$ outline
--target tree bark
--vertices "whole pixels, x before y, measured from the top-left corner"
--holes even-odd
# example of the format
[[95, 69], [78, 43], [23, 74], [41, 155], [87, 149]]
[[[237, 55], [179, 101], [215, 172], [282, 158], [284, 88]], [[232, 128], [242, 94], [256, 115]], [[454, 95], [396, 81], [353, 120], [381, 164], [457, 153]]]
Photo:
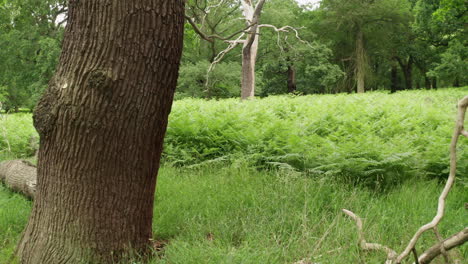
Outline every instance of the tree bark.
[[428, 264], [434, 259], [438, 256], [442, 254], [441, 247], [442, 247], [447, 251], [448, 251], [454, 248], [462, 245], [467, 242], [468, 242], [468, 228], [464, 228], [463, 230], [442, 241], [442, 245], [438, 243], [425, 251], [418, 259], [419, 263], [422, 264]]
[[366, 56], [364, 46], [364, 42], [362, 29], [359, 26], [356, 39], [356, 72], [357, 92], [360, 93], [364, 93], [365, 91], [365, 86]]
[[398, 91], [399, 90], [398, 77], [398, 72], [396, 62], [392, 62], [391, 71], [391, 93], [394, 93]]
[[[248, 38], [244, 44], [242, 52], [242, 71], [241, 94], [241, 99], [246, 99], [255, 97], [255, 68], [257, 56], [259, 39], [259, 28], [256, 28], [255, 34], [250, 34]], [[255, 38], [250, 46], [248, 44], [250, 38]]]
[[252, 0], [242, 0], [243, 12], [247, 24], [250, 28], [248, 32], [248, 38], [243, 42], [242, 57], [242, 70], [241, 93], [241, 99], [253, 98], [255, 93], [255, 66], [257, 57], [258, 49], [260, 28], [258, 26], [263, 6], [266, 0], [259, 0], [255, 6]]
[[288, 89], [288, 93], [293, 93], [295, 92], [297, 88], [296, 81], [296, 71], [294, 65], [290, 64], [292, 65], [288, 65], [288, 71], [287, 69], [288, 78], [287, 83]]
[[36, 187], [37, 180], [36, 179], [36, 167], [29, 163], [24, 161], [18, 160], [12, 160], [10, 161], [5, 161], [0, 163], [0, 182], [4, 182], [7, 187], [14, 191], [19, 192], [30, 198], [34, 198]]
[[182, 46], [184, 18], [184, 0], [103, 1], [71, 0], [69, 4], [69, 18], [65, 32], [62, 53], [56, 73], [34, 112], [34, 124], [41, 138], [38, 160], [37, 179], [37, 190], [30, 219], [17, 249], [17, 254], [21, 264], [34, 264], [115, 263], [132, 250], [143, 252], [148, 250], [150, 242], [155, 184], [162, 149], [162, 145], [177, 79]]

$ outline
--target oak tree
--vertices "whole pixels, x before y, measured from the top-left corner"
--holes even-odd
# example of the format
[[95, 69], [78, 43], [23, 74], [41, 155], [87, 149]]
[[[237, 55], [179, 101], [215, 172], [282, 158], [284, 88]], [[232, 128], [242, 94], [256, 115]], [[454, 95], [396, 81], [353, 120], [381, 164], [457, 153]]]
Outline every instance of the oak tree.
[[165, 132], [177, 79], [182, 46], [184, 18], [184, 0], [171, 0], [111, 1], [71, 0], [58, 68], [34, 112], [34, 123], [41, 140], [38, 159], [37, 191], [31, 215], [17, 250], [17, 254], [21, 263], [30, 264], [87, 263], [109, 263], [116, 262], [131, 249], [140, 252], [149, 248], [152, 231], [153, 204], [156, 180]]

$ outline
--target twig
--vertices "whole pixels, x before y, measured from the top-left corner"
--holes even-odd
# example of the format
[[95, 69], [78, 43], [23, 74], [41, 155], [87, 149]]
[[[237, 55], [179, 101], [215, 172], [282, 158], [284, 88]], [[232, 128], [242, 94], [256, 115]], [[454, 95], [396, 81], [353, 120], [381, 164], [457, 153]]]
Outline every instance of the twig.
[[208, 87], [209, 85], [209, 80], [210, 74], [214, 69], [216, 65], [217, 64], [221, 61], [226, 54], [233, 49], [238, 45], [244, 43], [245, 40], [242, 40], [243, 36], [244, 38], [245, 33], [242, 33], [236, 40], [230, 41], [225, 41], [230, 44], [229, 45], [226, 49], [222, 51], [215, 57], [213, 61], [210, 65], [207, 71], [206, 78], [205, 87]]
[[438, 242], [439, 242], [441, 254], [443, 255], [444, 259], [446, 264], [450, 264], [450, 262], [448, 254], [443, 245], [443, 240], [444, 240], [438, 230], [436, 225], [436, 227], [433, 228], [433, 230]]
[[462, 245], [467, 242], [468, 242], [468, 227], [465, 227], [463, 230], [457, 233], [446, 239], [442, 242], [442, 246], [439, 242], [434, 245], [419, 256], [419, 263], [422, 264], [427, 264], [431, 262], [436, 257], [441, 254], [441, 246], [446, 250], [451, 250], [451, 249]]
[[438, 206], [437, 213], [433, 220], [427, 224], [421, 227], [415, 234], [403, 252], [399, 255], [397, 259], [397, 263], [401, 263], [402, 260], [407, 257], [416, 244], [421, 235], [426, 231], [433, 228], [439, 224], [444, 215], [446, 199], [450, 190], [453, 185], [455, 179], [456, 171], [456, 166], [457, 162], [456, 157], [456, 147], [458, 142], [459, 136], [463, 134], [464, 128], [464, 122], [466, 109], [468, 105], [468, 96], [466, 96], [458, 103], [458, 110], [456, 123], [450, 146], [450, 171], [448, 179], [446, 184], [439, 198], [438, 202]]
[[388, 264], [393, 264], [396, 257], [397, 257], [397, 253], [392, 249], [386, 246], [380, 244], [374, 243], [370, 243], [366, 242], [363, 231], [362, 232], [363, 226], [361, 218], [352, 212], [346, 209], [342, 209], [343, 212], [350, 217], [355, 221], [357, 226], [359, 238], [359, 243], [361, 248], [365, 250], [379, 250], [384, 251], [387, 255], [387, 259], [385, 263]]

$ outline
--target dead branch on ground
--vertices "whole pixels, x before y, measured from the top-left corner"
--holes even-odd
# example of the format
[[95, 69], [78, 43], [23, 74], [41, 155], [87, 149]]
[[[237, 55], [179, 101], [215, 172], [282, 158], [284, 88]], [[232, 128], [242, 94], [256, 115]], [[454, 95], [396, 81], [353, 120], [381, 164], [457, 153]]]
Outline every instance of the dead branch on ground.
[[[438, 232], [437, 227], [441, 221], [445, 213], [446, 199], [455, 181], [457, 161], [456, 148], [460, 136], [468, 137], [468, 133], [464, 128], [465, 113], [468, 106], [468, 96], [466, 96], [459, 102], [455, 127], [450, 146], [450, 172], [445, 186], [438, 200], [438, 206], [436, 214], [432, 221], [419, 228], [402, 253], [395, 258], [394, 251], [383, 245], [372, 243], [367, 243], [362, 232], [362, 223], [361, 219], [349, 210], [343, 209], [343, 212], [355, 220], [358, 227], [359, 239], [361, 248], [368, 250], [384, 250], [387, 254], [387, 259], [386, 264], [400, 264], [412, 251], [416, 259], [415, 263], [426, 264], [430, 263], [434, 258], [442, 254], [445, 258], [446, 262], [450, 261], [448, 257], [447, 251], [463, 244], [468, 241], [468, 227], [449, 238], [444, 240]], [[436, 235], [438, 241], [435, 245], [425, 251], [422, 255], [418, 257], [415, 251], [416, 244], [422, 234], [429, 230], [433, 230]]]

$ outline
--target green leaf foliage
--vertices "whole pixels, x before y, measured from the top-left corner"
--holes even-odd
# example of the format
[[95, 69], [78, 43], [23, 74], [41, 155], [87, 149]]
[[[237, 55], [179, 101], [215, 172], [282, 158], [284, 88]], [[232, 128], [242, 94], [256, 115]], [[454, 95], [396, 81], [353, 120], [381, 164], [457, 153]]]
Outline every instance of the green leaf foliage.
[[[467, 94], [468, 88], [452, 89], [430, 92], [405, 92], [394, 95], [387, 95], [383, 93], [372, 93], [364, 95], [290, 96], [278, 96], [244, 102], [234, 99], [219, 101], [208, 101], [197, 99], [186, 99], [175, 102], [165, 140], [164, 160], [176, 166], [201, 166], [205, 164], [246, 163], [261, 169], [279, 168], [302, 172], [312, 176], [317, 175], [326, 175], [379, 188], [386, 188], [413, 177], [426, 176], [433, 178], [444, 179], [448, 172], [448, 147], [451, 136], [455, 114], [454, 106], [459, 98]], [[460, 148], [460, 158], [459, 171], [460, 175], [468, 175], [468, 153], [463, 145]]]

